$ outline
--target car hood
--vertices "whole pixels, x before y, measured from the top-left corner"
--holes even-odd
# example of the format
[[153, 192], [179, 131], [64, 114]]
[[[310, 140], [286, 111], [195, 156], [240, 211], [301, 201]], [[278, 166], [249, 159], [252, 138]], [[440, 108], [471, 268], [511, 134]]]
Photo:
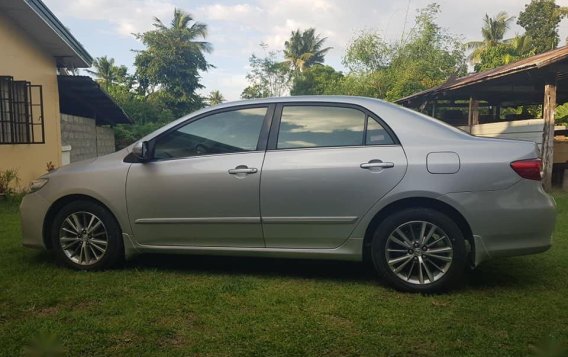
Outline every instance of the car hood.
[[106, 155], [94, 158], [88, 159], [83, 160], [62, 166], [59, 168], [41, 177], [45, 178], [54, 177], [58, 176], [87, 171], [94, 170], [101, 165], [105, 165], [111, 163], [122, 162], [125, 156], [128, 155], [128, 151], [126, 148], [116, 152]]

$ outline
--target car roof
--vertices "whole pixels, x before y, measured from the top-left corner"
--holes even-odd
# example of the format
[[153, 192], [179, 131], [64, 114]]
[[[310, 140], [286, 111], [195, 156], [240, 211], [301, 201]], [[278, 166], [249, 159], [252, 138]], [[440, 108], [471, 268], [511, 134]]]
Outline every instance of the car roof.
[[229, 107], [239, 105], [269, 104], [274, 103], [298, 103], [313, 102], [338, 103], [357, 104], [362, 105], [372, 103], [376, 104], [381, 103], [387, 105], [393, 105], [392, 103], [388, 103], [378, 99], [366, 97], [339, 95], [306, 95], [302, 96], [295, 96], [273, 97], [255, 99], [226, 102], [214, 107], [217, 108]]

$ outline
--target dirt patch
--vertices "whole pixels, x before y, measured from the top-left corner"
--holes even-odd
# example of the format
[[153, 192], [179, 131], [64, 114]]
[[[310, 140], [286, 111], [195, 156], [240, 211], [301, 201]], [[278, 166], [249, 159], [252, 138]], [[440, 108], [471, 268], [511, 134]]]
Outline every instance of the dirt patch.
[[59, 306], [50, 306], [48, 307], [40, 308], [36, 309], [35, 307], [30, 310], [30, 312], [31, 312], [38, 316], [43, 317], [52, 316], [58, 314], [61, 310]]

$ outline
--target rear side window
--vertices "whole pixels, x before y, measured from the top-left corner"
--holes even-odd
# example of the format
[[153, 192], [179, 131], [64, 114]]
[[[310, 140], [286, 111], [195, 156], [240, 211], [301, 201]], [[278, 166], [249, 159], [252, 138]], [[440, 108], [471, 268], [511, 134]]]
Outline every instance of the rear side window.
[[392, 138], [379, 122], [377, 122], [373, 117], [368, 117], [367, 120], [368, 120], [366, 136], [366, 145], [391, 145], [395, 143]]
[[282, 113], [277, 144], [277, 149], [320, 147], [343, 146], [354, 146], [363, 144], [366, 115], [362, 112], [358, 110], [350, 108], [319, 106], [284, 106]]
[[282, 112], [277, 145], [277, 149], [321, 147], [331, 147], [373, 145], [391, 145], [395, 143], [392, 137], [384, 127], [376, 120], [357, 109], [351, 108], [327, 106], [285, 106]]

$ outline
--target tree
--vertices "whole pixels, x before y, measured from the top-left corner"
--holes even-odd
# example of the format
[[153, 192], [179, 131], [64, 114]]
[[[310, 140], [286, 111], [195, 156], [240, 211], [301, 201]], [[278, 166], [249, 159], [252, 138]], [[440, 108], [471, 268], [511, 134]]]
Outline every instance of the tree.
[[332, 66], [316, 65], [305, 70], [294, 78], [293, 84], [290, 90], [290, 95], [312, 95], [337, 94], [338, 85], [343, 79], [343, 73], [336, 71]]
[[434, 87], [443, 83], [450, 77], [463, 75], [466, 71], [464, 48], [461, 39], [446, 32], [435, 22], [440, 10], [439, 5], [431, 4], [417, 13], [416, 24], [410, 32], [407, 40], [398, 46], [395, 45], [389, 66], [380, 79], [387, 84], [385, 98], [389, 100], [394, 100], [412, 94], [416, 92]]
[[80, 75], [80, 71], [78, 68], [70, 67], [62, 67], [57, 69], [58, 75], [75, 76], [76, 76]]
[[488, 48], [484, 51], [480, 53], [479, 61], [474, 68], [477, 72], [491, 69], [499, 66], [508, 64], [533, 55], [535, 54], [532, 45], [532, 39], [526, 35], [521, 36], [516, 36], [505, 43], [502, 43]]
[[212, 106], [217, 105], [222, 103], [226, 100], [225, 99], [219, 90], [214, 90], [213, 92], [212, 90], [207, 98], [207, 101], [210, 106]]
[[555, 112], [556, 110], [555, 117], [556, 123], [561, 123], [566, 126], [568, 119], [568, 103], [563, 103], [565, 104], [559, 105], [557, 106]]
[[114, 127], [117, 150], [123, 148], [133, 143], [137, 140], [175, 119], [175, 115], [164, 101], [159, 92], [143, 95], [139, 93], [133, 88], [129, 88], [123, 85], [114, 84], [109, 87], [108, 92], [113, 99], [135, 123], [131, 124], [120, 124]]
[[130, 81], [130, 79], [127, 73], [128, 70], [126, 66], [116, 66], [114, 58], [108, 58], [107, 56], [103, 56], [95, 59], [93, 62], [92, 66], [94, 70], [87, 70], [88, 73], [93, 75], [98, 83], [102, 84], [104, 88], [108, 91], [111, 85], [119, 83], [124, 84]]
[[379, 34], [369, 31], [365, 31], [358, 34], [347, 47], [346, 53], [342, 61], [345, 66], [352, 72], [371, 72], [386, 68], [388, 66], [392, 52], [391, 46], [383, 40]]
[[559, 42], [559, 37], [558, 30], [560, 21], [568, 14], [568, 8], [558, 6], [554, 0], [532, 0], [519, 15], [517, 23], [525, 29], [525, 34], [529, 36], [532, 40], [532, 48], [535, 54], [541, 53], [556, 48]]
[[495, 17], [491, 18], [486, 14], [483, 20], [483, 25], [481, 30], [483, 41], [472, 41], [467, 43], [468, 49], [473, 50], [469, 58], [471, 62], [475, 64], [480, 62], [480, 59], [483, 53], [489, 49], [504, 43], [504, 37], [511, 24], [514, 19], [514, 17], [508, 15], [505, 11], [500, 11]]
[[352, 95], [360, 95], [394, 100], [441, 84], [450, 77], [464, 75], [466, 70], [464, 48], [460, 38], [448, 33], [436, 24], [436, 18], [440, 10], [438, 5], [432, 4], [423, 9], [419, 10], [416, 19], [416, 24], [410, 31], [407, 37], [398, 42], [390, 43], [383, 41], [379, 35], [371, 32], [362, 33], [348, 46], [344, 62], [351, 71], [330, 92]]
[[[290, 87], [291, 75], [285, 63], [278, 61], [276, 52], [271, 51], [263, 57], [259, 57], [254, 54], [250, 56], [249, 61], [250, 71], [246, 77], [250, 84], [247, 88], [244, 89], [241, 95], [242, 99], [248, 99], [268, 97], [281, 96], [287, 93]], [[261, 44], [262, 49], [266, 49], [266, 45]]]
[[106, 56], [95, 59], [94, 69], [88, 72], [94, 75], [103, 88], [134, 122], [133, 124], [120, 124], [114, 127], [116, 144], [117, 148], [120, 149], [129, 145], [144, 136], [157, 129], [161, 126], [175, 119], [175, 116], [161, 97], [159, 91], [147, 94], [138, 90], [139, 85], [136, 83], [135, 76], [130, 75], [126, 66], [122, 65], [121, 66], [115, 65], [115, 60]]
[[310, 28], [304, 31], [297, 30], [292, 32], [289, 40], [285, 41], [285, 47], [284, 51], [285, 63], [287, 63], [294, 72], [301, 72], [305, 69], [317, 64], [323, 64], [325, 55], [332, 47], [324, 47], [324, 44], [327, 38], [316, 35], [314, 28]]
[[154, 30], [135, 35], [147, 48], [138, 52], [135, 59], [136, 73], [141, 88], [148, 93], [159, 90], [161, 95], [176, 116], [180, 116], [203, 106], [203, 98], [196, 94], [196, 90], [202, 88], [200, 72], [208, 70], [211, 66], [205, 58], [205, 54], [211, 52], [212, 48], [211, 44], [204, 41], [207, 35], [207, 25], [195, 21], [191, 15], [179, 9], [175, 9], [173, 20], [168, 28], [158, 17], [154, 19]]
[[259, 84], [253, 83], [245, 88], [241, 94], [241, 98], [244, 99], [252, 99], [269, 97], [271, 96], [268, 92], [268, 91], [261, 87]]

